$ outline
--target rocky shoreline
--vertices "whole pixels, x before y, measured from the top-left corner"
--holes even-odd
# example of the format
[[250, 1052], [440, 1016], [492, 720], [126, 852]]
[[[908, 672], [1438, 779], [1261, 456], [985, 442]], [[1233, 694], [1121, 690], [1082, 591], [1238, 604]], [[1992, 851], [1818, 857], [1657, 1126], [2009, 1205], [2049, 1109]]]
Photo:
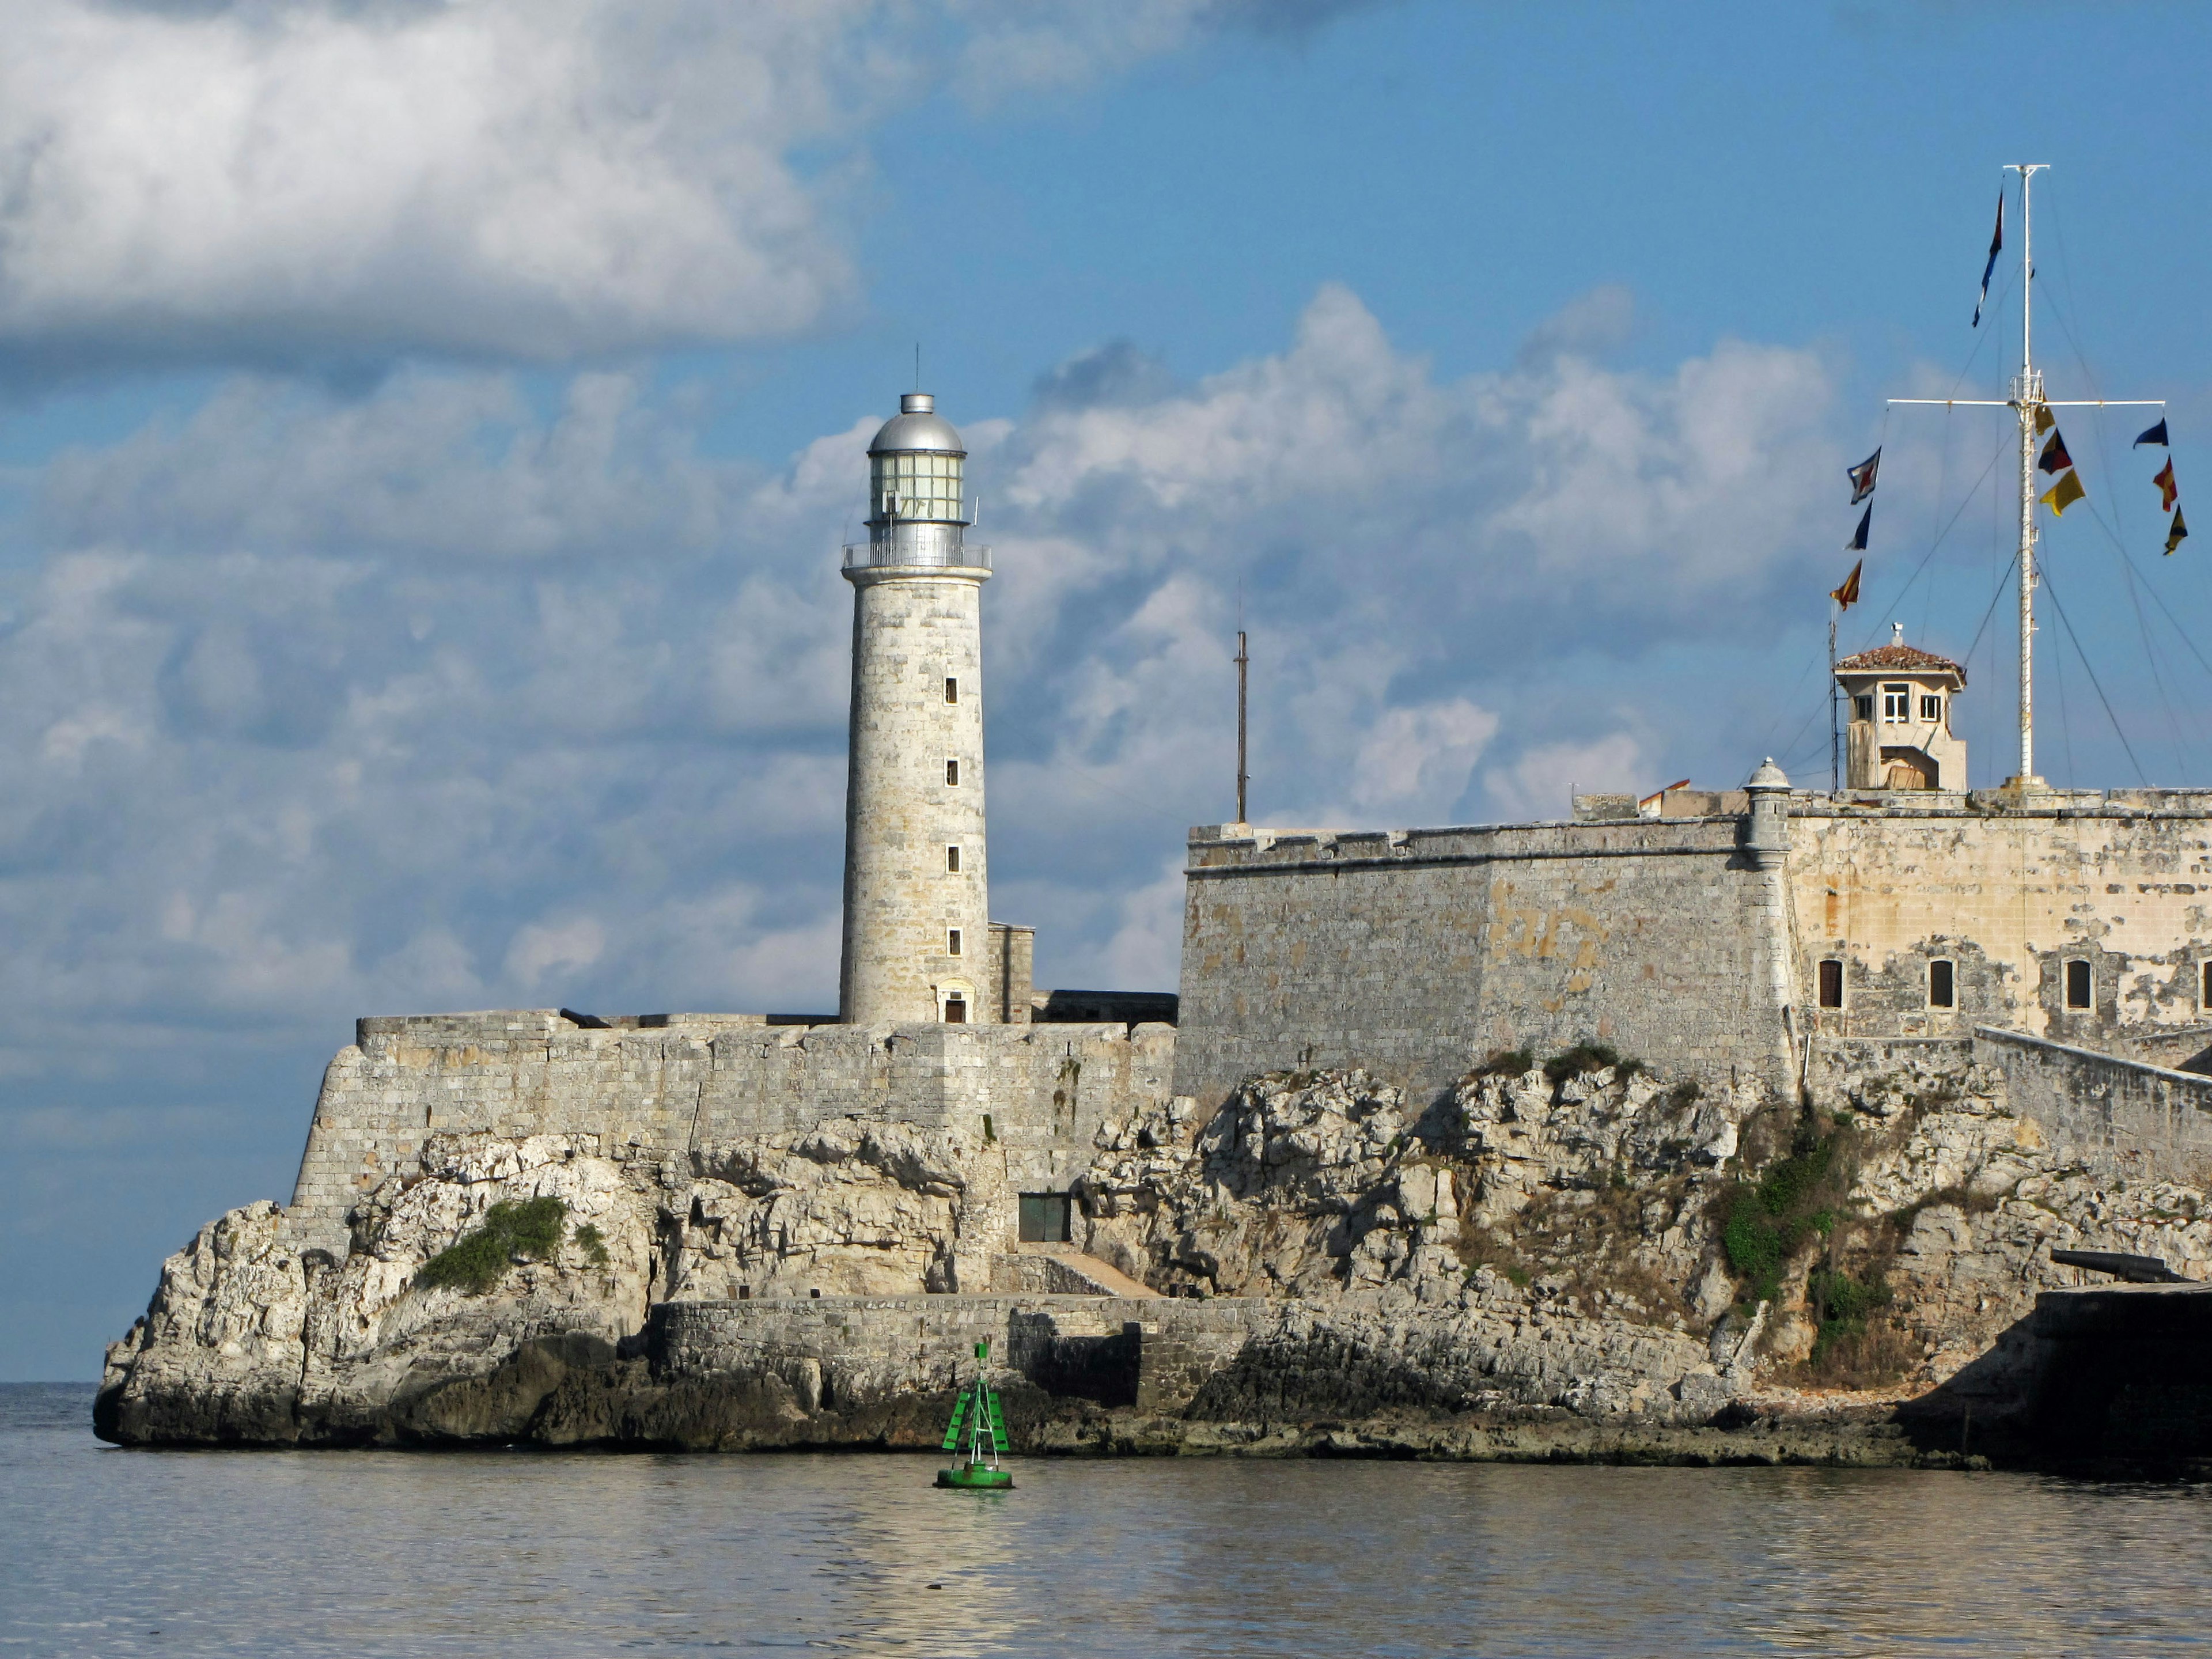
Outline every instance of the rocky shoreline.
[[855, 1117], [745, 1144], [657, 1152], [579, 1135], [428, 1137], [419, 1168], [388, 1176], [355, 1205], [342, 1238], [270, 1203], [230, 1212], [167, 1262], [147, 1316], [110, 1352], [94, 1429], [125, 1445], [518, 1445], [714, 1449], [933, 1447], [975, 1340], [988, 1337], [1017, 1452], [1073, 1455], [1237, 1455], [1954, 1468], [2050, 1460], [2031, 1430], [2036, 1298], [2081, 1284], [2050, 1249], [2083, 1244], [2159, 1256], [2198, 1280], [2212, 1261], [2212, 1212], [2197, 1190], [2101, 1176], [2068, 1160], [1974, 1068], [1850, 1078], [1818, 1104], [1702, 1094], [1589, 1048], [1540, 1064], [1504, 1054], [1421, 1110], [1360, 1072], [1255, 1077], [1202, 1123], [1188, 1103], [1103, 1129], [1079, 1178], [1073, 1249], [1153, 1296], [1032, 1294], [1011, 1240], [1010, 1197], [988, 1144]]

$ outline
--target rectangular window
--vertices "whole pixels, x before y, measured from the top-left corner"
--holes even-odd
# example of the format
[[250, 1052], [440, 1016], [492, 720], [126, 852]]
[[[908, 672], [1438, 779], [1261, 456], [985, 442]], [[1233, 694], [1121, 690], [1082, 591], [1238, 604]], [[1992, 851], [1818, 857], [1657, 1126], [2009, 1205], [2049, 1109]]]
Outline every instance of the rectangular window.
[[1870, 694], [1856, 696], [1852, 699], [1855, 719], [1869, 722], [1874, 720], [1874, 698]]
[[1819, 1006], [1825, 1008], [1839, 1008], [1843, 1007], [1844, 988], [1843, 963], [1837, 959], [1825, 959], [1820, 962], [1818, 970], [1818, 993]]
[[963, 933], [961, 929], [955, 928], [948, 930], [948, 956], [957, 957], [963, 955]]
[[2065, 964], [2066, 1006], [2072, 1009], [2087, 1009], [2093, 1006], [2093, 985], [2091, 964], [2087, 960], [2073, 960]]
[[957, 787], [960, 782], [959, 769], [959, 762], [956, 759], [948, 758], [945, 763], [945, 783], [949, 786]]
[[1930, 962], [1929, 969], [1929, 1003], [1931, 1007], [1951, 1008], [1955, 1006], [1954, 975], [1954, 963], [1948, 960], [1935, 960]]
[[967, 1024], [967, 1006], [963, 997], [957, 992], [946, 996], [944, 1006], [944, 1022], [949, 1024]]
[[2212, 960], [2208, 960], [2200, 964], [2201, 978], [2200, 1008], [2212, 1011]]
[[1923, 722], [1940, 722], [1942, 716], [1942, 698], [1938, 696], [1923, 696], [1920, 699], [1920, 717]]
[[958, 873], [961, 869], [961, 848], [957, 845], [949, 845], [945, 850], [945, 866], [947, 873]]
[[1909, 724], [1911, 687], [1904, 685], [1886, 685], [1881, 688], [1883, 722], [1892, 724]]
[[947, 677], [945, 680], [945, 702], [948, 704], [957, 704], [959, 699], [957, 678]]

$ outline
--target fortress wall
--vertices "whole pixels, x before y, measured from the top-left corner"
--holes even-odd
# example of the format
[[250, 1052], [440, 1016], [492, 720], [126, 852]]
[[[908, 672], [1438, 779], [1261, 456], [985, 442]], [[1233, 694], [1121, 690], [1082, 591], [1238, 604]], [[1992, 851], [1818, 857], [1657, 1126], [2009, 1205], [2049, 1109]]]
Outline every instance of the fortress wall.
[[1595, 1037], [1671, 1073], [1725, 1077], [1731, 1068], [1771, 1069], [1784, 1038], [1769, 970], [1767, 885], [1738, 848], [1739, 820], [1711, 818], [1222, 839], [1218, 830], [1195, 830], [1190, 841], [1176, 1090], [1208, 1109], [1250, 1072], [1360, 1065], [1420, 1096], [1445, 1085], [1494, 1049], [1526, 1046], [1542, 1054]]
[[550, 1010], [360, 1020], [356, 1041], [327, 1067], [292, 1202], [308, 1217], [339, 1221], [359, 1195], [389, 1174], [412, 1168], [428, 1134], [475, 1132], [514, 1136], [552, 1133], [599, 1135], [607, 1153], [683, 1154], [704, 1143], [804, 1131], [827, 1118], [851, 1113], [930, 1129], [957, 1126], [972, 1139], [988, 1136], [1006, 1150], [1007, 1178], [1023, 1190], [1061, 1190], [1085, 1161], [1100, 1124], [1166, 1104], [1176, 1035], [1167, 1025], [1078, 1024], [952, 1027], [768, 1026], [761, 1016], [668, 1016], [665, 1025], [581, 1029]]
[[2102, 1174], [2201, 1187], [2212, 1184], [2212, 1079], [1985, 1027], [1977, 1031], [1972, 1048], [1976, 1062], [1994, 1066], [2005, 1075], [2008, 1105], [2016, 1115], [2035, 1119], [2058, 1148]]
[[[2202, 959], [2212, 953], [2212, 822], [2204, 797], [2177, 792], [2141, 796], [2155, 806], [2133, 805], [2136, 795], [2057, 795], [2049, 808], [1978, 811], [1964, 797], [1940, 797], [1928, 808], [1850, 809], [1821, 797], [1793, 800], [1790, 866], [1801, 1001], [1812, 1003], [1819, 959], [1836, 956], [1846, 964], [1844, 1007], [1805, 1011], [1820, 1031], [1840, 1036], [1966, 1036], [1981, 1023], [2094, 1048], [2162, 1060], [2209, 1018], [2198, 1003]], [[1947, 1012], [1928, 1006], [1928, 963], [1939, 956], [1956, 962], [1957, 1006]], [[2093, 964], [2094, 1006], [2082, 1011], [2065, 1007], [2064, 962], [2076, 957]]]

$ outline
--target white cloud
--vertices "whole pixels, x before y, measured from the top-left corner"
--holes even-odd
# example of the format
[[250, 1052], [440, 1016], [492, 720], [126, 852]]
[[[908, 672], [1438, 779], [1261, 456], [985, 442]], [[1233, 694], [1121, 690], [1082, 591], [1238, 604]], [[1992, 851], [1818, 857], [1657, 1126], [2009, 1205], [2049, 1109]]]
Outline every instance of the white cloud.
[[554, 969], [586, 969], [599, 961], [606, 946], [606, 932], [596, 920], [580, 917], [556, 924], [534, 924], [520, 929], [506, 956], [505, 970], [511, 978], [532, 990], [537, 989]]
[[1587, 742], [1545, 744], [1525, 750], [1508, 767], [1486, 771], [1483, 781], [1485, 792], [1503, 821], [1563, 820], [1571, 816], [1571, 793], [1649, 793], [1643, 772], [1644, 752], [1633, 736], [1617, 732]]
[[1256, 9], [1193, 0], [1042, 10], [1000, 0], [921, 7], [885, 0], [730, 6], [715, 0], [240, 0], [240, 3], [155, 8], [98, 0], [13, 0], [0, 67], [0, 342], [47, 358], [218, 356], [257, 362], [420, 350], [549, 361], [685, 340], [735, 341], [785, 335], [851, 301], [858, 288], [846, 228], [866, 197], [866, 146], [877, 128], [945, 82], [977, 100], [1096, 79]]
[[[501, 374], [412, 370], [355, 398], [267, 378], [233, 379], [191, 412], [48, 465], [31, 526], [48, 550], [0, 641], [0, 924], [17, 944], [0, 971], [0, 1035], [14, 1043], [94, 1006], [133, 1030], [233, 1018], [331, 1034], [356, 1012], [563, 1000], [602, 1010], [830, 1006], [836, 979], [850, 591], [836, 573], [836, 529], [856, 505], [870, 422], [798, 442], [781, 470], [700, 456], [681, 400], [632, 375], [579, 373], [545, 415]], [[1183, 829], [1231, 814], [1238, 588], [1253, 640], [1252, 814], [1260, 823], [1392, 826], [1565, 813], [1567, 788], [1644, 787], [1661, 745], [1621, 708], [1656, 637], [1724, 653], [1768, 636], [1761, 594], [1798, 541], [1802, 457], [1827, 443], [1815, 419], [1784, 420], [1780, 403], [1819, 404], [1820, 365], [1800, 354], [1735, 344], [1657, 376], [1534, 352], [1501, 373], [1441, 381], [1342, 287], [1322, 290], [1284, 349], [1185, 386], [1127, 362], [1110, 376], [1068, 374], [1029, 412], [959, 411], [1001, 555], [985, 601], [995, 915], [1040, 926], [1040, 982], [1173, 984]], [[1717, 725], [1669, 759], [1679, 772], [1736, 739]], [[1584, 491], [1626, 502], [1607, 519]]]
[[1359, 745], [1353, 775], [1352, 800], [1355, 806], [1383, 815], [1410, 811], [1429, 823], [1451, 812], [1466, 787], [1475, 764], [1498, 728], [1498, 716], [1461, 697], [1441, 703], [1388, 709]]

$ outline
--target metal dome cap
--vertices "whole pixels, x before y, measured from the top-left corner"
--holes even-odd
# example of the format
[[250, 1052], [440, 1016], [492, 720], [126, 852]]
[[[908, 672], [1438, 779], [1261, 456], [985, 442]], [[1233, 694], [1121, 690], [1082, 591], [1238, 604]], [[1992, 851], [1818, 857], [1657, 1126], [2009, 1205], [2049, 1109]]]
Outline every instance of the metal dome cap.
[[913, 392], [901, 396], [901, 413], [885, 422], [873, 439], [867, 452], [872, 455], [891, 453], [937, 453], [964, 457], [967, 453], [957, 429], [935, 413], [933, 394]]

